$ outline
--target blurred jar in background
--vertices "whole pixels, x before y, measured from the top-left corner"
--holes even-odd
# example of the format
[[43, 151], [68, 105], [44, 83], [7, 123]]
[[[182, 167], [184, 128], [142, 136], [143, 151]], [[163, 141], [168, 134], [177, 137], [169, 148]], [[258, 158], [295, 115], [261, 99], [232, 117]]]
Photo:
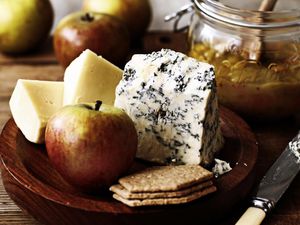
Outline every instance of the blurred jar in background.
[[[201, 0], [193, 0], [195, 12], [190, 25], [188, 38], [190, 48], [189, 55], [203, 61], [213, 64], [215, 68], [220, 103], [247, 117], [263, 119], [275, 119], [300, 114], [300, 1], [294, 0], [279, 0], [274, 12], [257, 12], [260, 1], [251, 1], [252, 4], [237, 0], [225, 1]], [[280, 5], [286, 7], [284, 10], [277, 10]]]

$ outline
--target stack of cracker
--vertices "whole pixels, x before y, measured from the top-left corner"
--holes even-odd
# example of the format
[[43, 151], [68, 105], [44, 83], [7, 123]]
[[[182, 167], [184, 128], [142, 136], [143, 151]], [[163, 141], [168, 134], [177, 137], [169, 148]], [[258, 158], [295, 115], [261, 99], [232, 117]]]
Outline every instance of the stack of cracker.
[[110, 191], [114, 192], [113, 197], [114, 198], [131, 207], [157, 205], [178, 204], [190, 202], [208, 194], [216, 191], [216, 187], [214, 186], [212, 181], [213, 175], [211, 172], [198, 165], [180, 165], [178, 166], [161, 166], [148, 168], [125, 177], [119, 179], [119, 183], [110, 187]]

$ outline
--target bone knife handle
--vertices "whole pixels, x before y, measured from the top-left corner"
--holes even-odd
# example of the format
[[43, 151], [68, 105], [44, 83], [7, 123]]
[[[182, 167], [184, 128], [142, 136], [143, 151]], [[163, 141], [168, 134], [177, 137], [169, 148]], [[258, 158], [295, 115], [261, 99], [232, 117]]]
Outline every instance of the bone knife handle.
[[249, 207], [246, 211], [238, 221], [236, 224], [237, 225], [260, 225], [264, 219], [266, 215], [266, 214], [263, 209], [258, 208], [254, 207]]

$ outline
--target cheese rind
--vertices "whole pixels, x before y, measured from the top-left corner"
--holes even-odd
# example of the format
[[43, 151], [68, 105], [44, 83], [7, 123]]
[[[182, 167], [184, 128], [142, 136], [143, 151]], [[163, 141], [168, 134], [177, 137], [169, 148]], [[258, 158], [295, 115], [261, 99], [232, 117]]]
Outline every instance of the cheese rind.
[[64, 97], [63, 104], [68, 105], [80, 103], [85, 102], [95, 102], [96, 100], [100, 100], [106, 104], [113, 105], [115, 97], [115, 89], [120, 80], [122, 76], [123, 71], [106, 60], [89, 50], [86, 50], [70, 64], [65, 71], [64, 78], [65, 86], [64, 93]]
[[48, 120], [56, 111], [62, 107], [63, 95], [63, 89], [64, 85], [63, 82], [30, 80], [19, 79], [16, 85], [9, 102], [10, 109], [15, 122], [26, 138], [28, 140], [34, 143], [44, 143], [44, 134], [46, 125]]
[[191, 164], [200, 164], [205, 165], [211, 163], [216, 152], [221, 148], [223, 141], [220, 129], [218, 108], [214, 70], [212, 66], [208, 64], [199, 62], [183, 54], [169, 50], [164, 49], [147, 55], [135, 55], [125, 66], [123, 77], [116, 90], [116, 95], [115, 106], [124, 109], [133, 120], [137, 130], [139, 139], [137, 157], [143, 159], [160, 163]]

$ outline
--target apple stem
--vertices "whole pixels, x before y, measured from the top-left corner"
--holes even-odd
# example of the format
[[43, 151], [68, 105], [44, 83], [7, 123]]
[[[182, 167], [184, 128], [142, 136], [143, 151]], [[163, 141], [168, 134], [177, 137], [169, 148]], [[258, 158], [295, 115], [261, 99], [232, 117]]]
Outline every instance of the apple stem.
[[81, 20], [83, 21], [92, 22], [94, 19], [93, 15], [90, 13], [89, 12], [85, 13], [82, 17], [81, 15]]
[[102, 104], [102, 101], [98, 100], [97, 99], [95, 106], [95, 110], [98, 111], [99, 111], [100, 108]]

